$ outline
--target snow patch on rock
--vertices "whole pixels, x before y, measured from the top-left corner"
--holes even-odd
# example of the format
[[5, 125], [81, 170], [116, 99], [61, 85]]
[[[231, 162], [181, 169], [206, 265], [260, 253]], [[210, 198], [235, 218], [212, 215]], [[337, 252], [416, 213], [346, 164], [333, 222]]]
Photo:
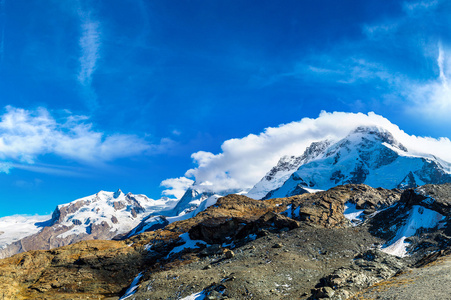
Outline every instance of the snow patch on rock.
[[344, 208], [344, 217], [350, 221], [354, 226], [359, 224], [362, 220], [363, 209], [357, 209], [355, 204], [348, 201], [348, 202], [345, 203]]
[[184, 244], [181, 245], [176, 247], [170, 251], [166, 258], [169, 258], [171, 255], [179, 253], [186, 249], [196, 249], [201, 247], [198, 245], [207, 245], [207, 243], [202, 240], [193, 240], [189, 237], [189, 233], [185, 233], [181, 235], [180, 236], [180, 237], [184, 243]]
[[395, 238], [381, 249], [383, 252], [400, 257], [404, 257], [408, 255], [407, 249], [406, 249], [409, 243], [405, 241], [407, 238], [415, 235], [418, 229], [422, 228], [426, 229], [431, 228], [438, 226], [440, 221], [444, 220], [445, 216], [444, 216], [437, 212], [423, 207], [418, 205], [414, 205], [410, 211], [405, 223], [402, 227], [398, 229]]
[[119, 300], [124, 300], [130, 297], [135, 294], [135, 293], [138, 288], [138, 286], [139, 282], [143, 275], [142, 273], [139, 273], [134, 279], [131, 284], [130, 286], [125, 293]]

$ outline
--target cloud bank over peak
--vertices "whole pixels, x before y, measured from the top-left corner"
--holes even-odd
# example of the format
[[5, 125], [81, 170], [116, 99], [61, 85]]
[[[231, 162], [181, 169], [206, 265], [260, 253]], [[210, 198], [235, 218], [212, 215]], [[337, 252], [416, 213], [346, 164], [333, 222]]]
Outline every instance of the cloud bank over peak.
[[167, 179], [161, 182], [161, 186], [169, 188], [161, 193], [165, 196], [173, 196], [178, 199], [182, 197], [185, 192], [189, 187], [193, 185], [194, 181], [185, 177], [181, 177], [177, 178], [173, 178]]
[[[392, 133], [395, 138], [409, 149], [413, 154], [431, 154], [451, 162], [451, 141], [446, 138], [437, 139], [428, 137], [419, 137], [405, 133], [397, 126], [382, 116], [371, 112], [367, 114], [338, 112], [329, 113], [323, 111], [317, 119], [308, 118], [275, 127], [269, 127], [259, 134], [250, 134], [246, 137], [227, 140], [221, 146], [222, 152], [217, 154], [201, 151], [192, 154], [193, 160], [198, 166], [187, 171], [184, 177], [176, 178], [164, 181], [164, 186], [176, 190], [180, 196], [180, 188], [182, 183], [189, 183], [188, 178], [195, 178], [195, 184], [199, 189], [217, 192], [236, 189], [249, 189], [261, 179], [278, 161], [283, 155], [301, 155], [308, 146], [313, 142], [327, 139], [336, 141], [345, 137], [358, 126], [375, 126], [383, 128]], [[168, 189], [165, 194], [170, 195]], [[206, 181], [209, 185], [203, 185]]]
[[118, 134], [107, 135], [102, 132], [94, 130], [92, 124], [86, 123], [87, 117], [70, 115], [58, 119], [52, 116], [49, 111], [44, 108], [39, 108], [35, 110], [28, 110], [7, 106], [5, 113], [0, 116], [0, 158], [2, 162], [0, 166], [0, 172], [8, 172], [12, 165], [23, 164], [34, 164], [40, 155], [53, 154], [68, 159], [87, 164], [96, 164], [103, 163], [117, 159], [141, 154], [148, 150], [152, 151], [155, 146], [149, 144], [144, 140], [134, 135]]

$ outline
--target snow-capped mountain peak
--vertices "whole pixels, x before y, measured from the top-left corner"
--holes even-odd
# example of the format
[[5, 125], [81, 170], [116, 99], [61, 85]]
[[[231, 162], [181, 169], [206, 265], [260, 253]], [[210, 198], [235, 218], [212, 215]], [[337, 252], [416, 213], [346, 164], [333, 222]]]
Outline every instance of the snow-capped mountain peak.
[[256, 199], [261, 199], [271, 191], [281, 186], [290, 176], [296, 170], [302, 165], [308, 163], [324, 153], [324, 152], [331, 143], [328, 139], [323, 141], [314, 142], [308, 147], [301, 156], [283, 156], [279, 161], [276, 166], [271, 169], [246, 195], [247, 196]]
[[118, 198], [122, 196], [123, 195], [124, 195], [122, 191], [120, 190], [122, 189], [118, 189], [113, 195], [113, 198]]
[[58, 205], [53, 214], [53, 225], [66, 226], [69, 230], [57, 237], [64, 238], [71, 235], [90, 234], [98, 234], [110, 238], [116, 235], [125, 233], [129, 231], [134, 227], [138, 225], [145, 213], [148, 214], [150, 208], [155, 204], [154, 200], [150, 199], [143, 195], [125, 194], [120, 190], [112, 192], [101, 191], [94, 195], [88, 196], [63, 205]]
[[[328, 146], [311, 160], [300, 164], [297, 170], [290, 174], [283, 184], [267, 193], [263, 199], [289, 196], [303, 192], [308, 188], [325, 190], [338, 185], [350, 183], [364, 183], [373, 187], [396, 188], [405, 188], [430, 183], [451, 182], [449, 163], [429, 155], [412, 155], [407, 148], [399, 142], [395, 138], [390, 132], [383, 128], [369, 126], [371, 127], [358, 127], [341, 140]], [[275, 179], [275, 183], [280, 184]]]

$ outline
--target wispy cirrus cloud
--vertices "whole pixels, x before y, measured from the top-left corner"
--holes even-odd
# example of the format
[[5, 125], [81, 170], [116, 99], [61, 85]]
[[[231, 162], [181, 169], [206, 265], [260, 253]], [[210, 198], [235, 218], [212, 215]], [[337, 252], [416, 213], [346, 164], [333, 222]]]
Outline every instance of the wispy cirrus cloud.
[[79, 59], [80, 63], [80, 71], [78, 77], [79, 82], [83, 85], [90, 85], [92, 81], [92, 76], [96, 68], [97, 60], [99, 59], [100, 39], [101, 36], [100, 31], [100, 26], [99, 22], [92, 21], [89, 17], [82, 21], [81, 27], [82, 31], [82, 35], [80, 38], [79, 43], [81, 50], [81, 55]]
[[[451, 91], [449, 85], [449, 79], [451, 75], [451, 26], [449, 20], [450, 6], [443, 0], [434, 1], [406, 1], [400, 5], [401, 13], [395, 17], [382, 19], [361, 25], [362, 35], [338, 43], [331, 49], [323, 50], [319, 49], [295, 61], [283, 72], [271, 74], [260, 79], [261, 86], [266, 86], [289, 80], [296, 80], [305, 85], [316, 86], [320, 84], [335, 93], [340, 88], [340, 97], [347, 98], [346, 91], [353, 97], [364, 99], [370, 110], [376, 109], [383, 103], [410, 116], [415, 115], [417, 120], [425, 122], [448, 122], [451, 111]], [[372, 99], [378, 99], [375, 108], [371, 106]], [[351, 103], [356, 99], [347, 99]]]
[[97, 97], [95, 91], [92, 86], [92, 81], [93, 75], [97, 68], [98, 61], [100, 57], [101, 41], [101, 26], [100, 22], [94, 19], [91, 11], [79, 8], [78, 13], [80, 20], [80, 27], [81, 35], [79, 39], [80, 53], [79, 62], [80, 64], [77, 78], [83, 89], [83, 95], [91, 109], [96, 108], [97, 104]]
[[431, 118], [435, 118], [441, 120], [449, 120], [449, 116], [451, 113], [451, 90], [449, 84], [449, 79], [451, 75], [451, 50], [443, 47], [440, 42], [437, 46], [437, 63], [438, 73], [435, 78], [424, 82], [415, 81], [403, 83], [403, 93], [408, 100], [413, 104], [407, 108], [408, 111], [415, 114], [420, 114]]

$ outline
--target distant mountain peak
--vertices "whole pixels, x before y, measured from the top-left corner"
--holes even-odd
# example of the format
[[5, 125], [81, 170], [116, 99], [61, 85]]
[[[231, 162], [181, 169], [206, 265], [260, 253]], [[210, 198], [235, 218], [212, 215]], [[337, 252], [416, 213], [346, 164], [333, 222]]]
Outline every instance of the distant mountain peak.
[[118, 198], [122, 195], [123, 195], [123, 191], [122, 193], [121, 189], [119, 189], [113, 194], [113, 198], [117, 199]]
[[330, 146], [331, 142], [330, 140], [322, 140], [324, 141], [312, 142], [305, 150], [301, 156], [284, 156], [278, 161], [277, 165], [270, 170], [263, 178], [263, 179], [254, 186], [247, 194], [247, 196], [256, 199], [261, 199], [269, 192], [281, 186], [284, 182], [295, 171], [302, 165], [308, 163], [324, 153], [325, 150]]

